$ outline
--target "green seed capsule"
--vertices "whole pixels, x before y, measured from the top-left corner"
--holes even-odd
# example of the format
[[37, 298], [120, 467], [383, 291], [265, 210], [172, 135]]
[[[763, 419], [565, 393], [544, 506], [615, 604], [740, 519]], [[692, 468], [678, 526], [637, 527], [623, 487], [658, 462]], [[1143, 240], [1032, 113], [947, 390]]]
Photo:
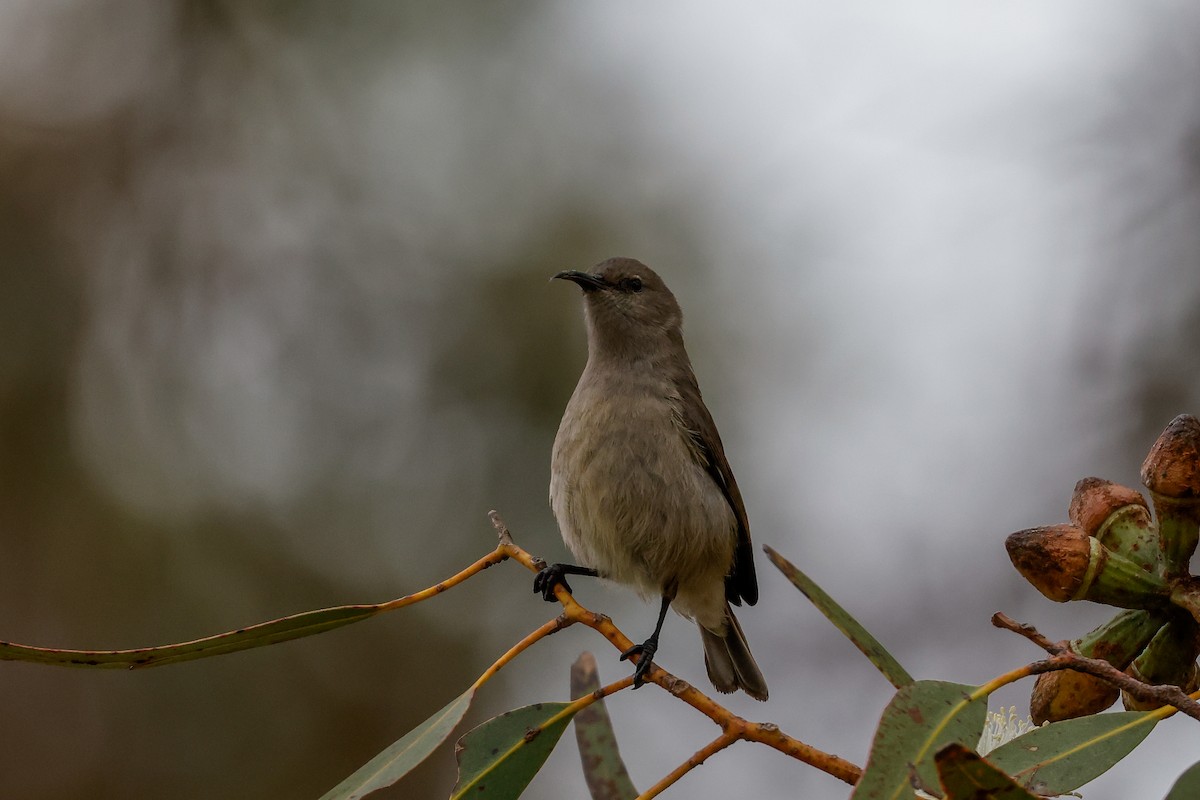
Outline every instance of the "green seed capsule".
[[1141, 480], [1150, 491], [1159, 528], [1159, 540], [1164, 559], [1166, 573], [1173, 576], [1187, 574], [1189, 562], [1200, 540], [1200, 421], [1190, 415], [1180, 415], [1171, 422], [1156, 441], [1141, 468]]
[[[1200, 631], [1195, 621], [1189, 616], [1178, 614], [1162, 627], [1146, 647], [1133, 661], [1126, 670], [1131, 677], [1152, 685], [1165, 684], [1178, 686], [1186, 692], [1195, 691], [1197, 675], [1196, 659], [1200, 652], [1197, 635]], [[1129, 710], [1147, 710], [1158, 707], [1157, 703], [1139, 700], [1122, 691], [1123, 704]]]
[[[1116, 701], [1120, 693], [1119, 689], [1110, 683], [1089, 674], [1070, 670], [1062, 670], [1039, 675], [1032, 693], [1030, 707], [1031, 717], [1036, 724], [1091, 715], [1105, 710]], [[1080, 655], [1105, 660], [1119, 669], [1125, 669], [1136, 655], [1142, 651], [1165, 622], [1165, 615], [1139, 610], [1128, 610], [1123, 612], [1079, 639], [1067, 643], [1068, 649]]]
[[1150, 608], [1164, 604], [1169, 593], [1169, 588], [1161, 576], [1147, 571], [1140, 564], [1121, 554], [1107, 550], [1097, 539], [1092, 539], [1092, 556], [1089, 566], [1090, 580], [1085, 580], [1072, 599], [1084, 599], [1124, 608]]

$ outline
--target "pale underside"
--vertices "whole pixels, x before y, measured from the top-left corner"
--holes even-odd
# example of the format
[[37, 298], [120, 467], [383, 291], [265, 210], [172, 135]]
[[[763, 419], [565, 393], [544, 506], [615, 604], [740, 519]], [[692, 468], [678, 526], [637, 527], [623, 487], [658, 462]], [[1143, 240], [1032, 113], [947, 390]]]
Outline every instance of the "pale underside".
[[601, 576], [630, 586], [646, 598], [657, 598], [675, 589], [674, 610], [718, 634], [725, 632], [725, 578], [732, 566], [737, 538], [736, 518], [726, 497], [710, 475], [694, 441], [682, 424], [681, 399], [665, 389], [670, 385], [652, 372], [629, 371], [618, 381], [600, 379], [599, 373], [581, 381], [570, 401], [557, 435], [552, 458], [551, 505], [567, 546], [582, 565], [597, 569]]

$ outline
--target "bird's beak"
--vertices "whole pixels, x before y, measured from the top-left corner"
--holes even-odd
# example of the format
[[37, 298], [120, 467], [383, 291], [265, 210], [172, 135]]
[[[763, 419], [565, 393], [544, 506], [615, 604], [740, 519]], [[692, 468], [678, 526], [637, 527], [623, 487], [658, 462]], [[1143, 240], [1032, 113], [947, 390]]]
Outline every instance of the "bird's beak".
[[567, 270], [558, 273], [553, 277], [556, 279], [565, 279], [576, 283], [586, 292], [607, 288], [608, 284], [600, 275], [576, 270]]

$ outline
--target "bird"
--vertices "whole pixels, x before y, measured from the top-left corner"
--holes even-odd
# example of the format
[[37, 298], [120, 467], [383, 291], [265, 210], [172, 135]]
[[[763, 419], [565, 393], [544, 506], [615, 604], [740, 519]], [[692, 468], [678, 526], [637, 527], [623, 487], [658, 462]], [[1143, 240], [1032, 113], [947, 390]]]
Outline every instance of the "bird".
[[658, 274], [634, 258], [610, 258], [589, 271], [565, 270], [553, 277], [577, 284], [582, 291], [588, 348], [587, 362], [562, 417], [551, 456], [550, 504], [565, 544], [580, 564], [558, 563], [543, 566], [534, 581], [534, 590], [551, 602], [558, 583], [570, 591], [566, 575], [595, 576], [631, 587], [645, 599], [658, 598], [661, 604], [652, 635], [622, 653], [621, 660], [635, 660], [634, 689], [644, 684], [656, 653], [668, 608], [695, 622], [700, 629], [708, 677], [720, 693], [740, 690], [765, 702], [769, 690], [730, 605], [757, 604], [758, 588], [746, 509], [712, 416], [704, 403], [682, 336], [682, 314], [677, 300]]

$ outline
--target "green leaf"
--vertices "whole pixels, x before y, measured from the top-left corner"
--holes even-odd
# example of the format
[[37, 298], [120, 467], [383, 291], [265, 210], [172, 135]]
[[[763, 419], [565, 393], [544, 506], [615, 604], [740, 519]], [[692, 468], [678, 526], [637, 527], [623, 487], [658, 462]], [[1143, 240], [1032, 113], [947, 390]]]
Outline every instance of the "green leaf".
[[548, 757], [574, 715], [561, 713], [570, 703], [540, 703], [507, 712], [480, 725], [461, 738], [455, 748], [459, 764], [459, 779], [450, 800], [467, 797], [491, 800], [514, 800], [518, 798]]
[[942, 786], [946, 793], [945, 800], [1038, 800], [1035, 796], [1021, 787], [1003, 772], [963, 745], [951, 744], [940, 750], [935, 757], [937, 772]]
[[392, 785], [427, 758], [450, 734], [466, 714], [477, 688], [472, 687], [369, 761], [324, 795], [320, 800], [350, 800], [363, 797], [379, 789]]
[[[639, 794], [632, 783], [620, 754], [613, 728], [602, 699], [578, 712], [574, 720], [576, 738], [586, 782], [593, 800], [634, 800]], [[576, 699], [601, 689], [596, 661], [591, 653], [583, 652], [571, 668], [571, 697]]]
[[1119, 712], [1100, 714], [1057, 722], [1033, 730], [1001, 746], [988, 754], [988, 760], [1034, 793], [1051, 795], [1071, 792], [1102, 774], [1123, 758], [1147, 737], [1160, 717], [1147, 712]]
[[1200, 796], [1200, 761], [1187, 769], [1174, 783], [1169, 793], [1164, 800], [1193, 800]]
[[182, 643], [127, 650], [77, 650], [45, 648], [0, 641], [0, 660], [23, 661], [58, 666], [106, 668], [138, 668], [158, 666], [205, 658], [268, 645], [317, 634], [369, 618], [381, 610], [380, 605], [348, 605], [301, 613], [237, 630]]
[[892, 685], [898, 689], [913, 683], [914, 679], [884, 647], [877, 639], [804, 573], [768, 546], [764, 545], [764, 550], [771, 561], [813, 604], [831, 622], [868, 658]]
[[936, 786], [937, 778], [933, 755], [943, 747], [955, 743], [974, 747], [983, 732], [987, 711], [986, 698], [969, 699], [975, 687], [939, 681], [919, 681], [900, 688], [883, 712], [863, 774], [851, 796], [852, 800], [895, 800], [914, 797], [909, 765], [914, 765], [923, 785]]

